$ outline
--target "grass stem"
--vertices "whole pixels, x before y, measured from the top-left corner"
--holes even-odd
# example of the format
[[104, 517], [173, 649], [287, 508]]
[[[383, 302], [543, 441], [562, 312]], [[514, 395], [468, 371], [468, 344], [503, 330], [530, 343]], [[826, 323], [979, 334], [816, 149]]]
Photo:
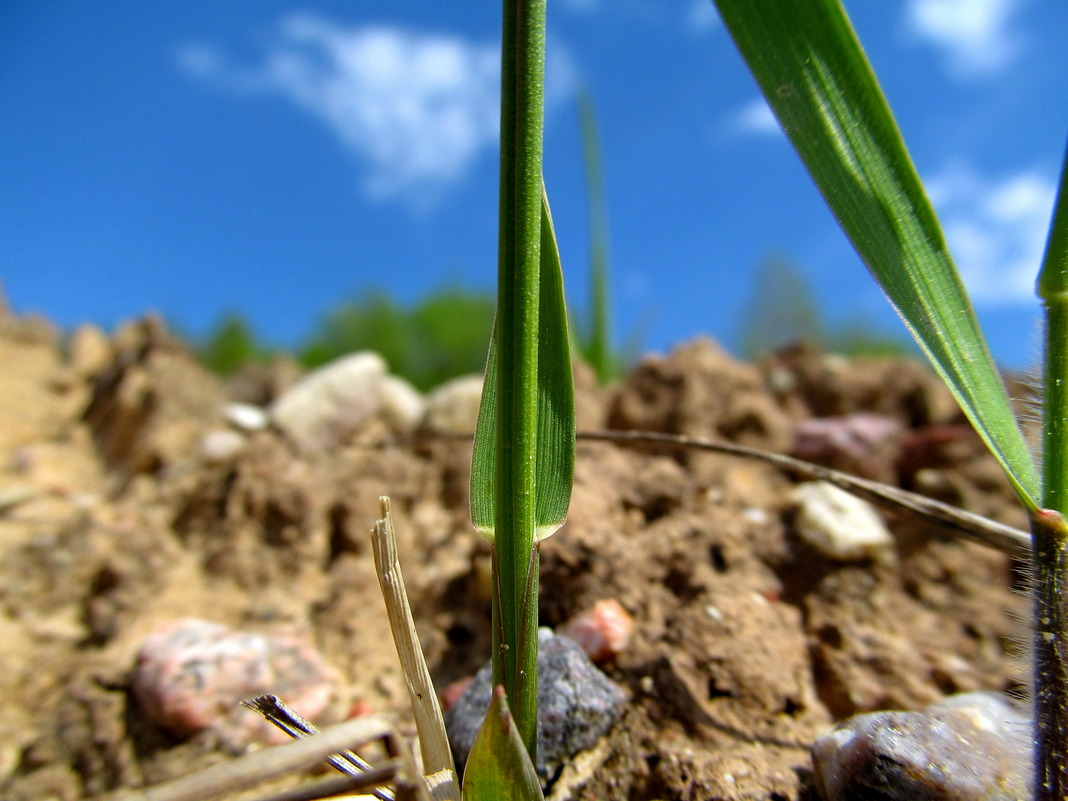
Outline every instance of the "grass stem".
[[1068, 158], [1066, 154], [1048, 245], [1038, 283], [1038, 292], [1045, 308], [1046, 322], [1043, 415], [1042, 510], [1032, 515], [1032, 532], [1034, 556], [1034, 638], [1033, 655], [1035, 725], [1035, 800], [1042, 801], [1068, 798], [1068, 603], [1068, 527], [1064, 515], [1068, 510], [1068, 336]]
[[537, 607], [536, 593], [528, 604], [525, 600], [531, 554], [534, 548], [538, 378], [539, 277], [541, 249], [542, 138], [545, 35], [545, 0], [505, 0], [503, 10], [498, 298], [496, 331], [498, 362], [497, 380], [496, 553], [498, 602], [493, 605], [500, 618], [493, 625], [502, 638], [493, 655], [495, 678], [501, 678], [521, 738], [533, 760], [536, 747], [536, 658]]

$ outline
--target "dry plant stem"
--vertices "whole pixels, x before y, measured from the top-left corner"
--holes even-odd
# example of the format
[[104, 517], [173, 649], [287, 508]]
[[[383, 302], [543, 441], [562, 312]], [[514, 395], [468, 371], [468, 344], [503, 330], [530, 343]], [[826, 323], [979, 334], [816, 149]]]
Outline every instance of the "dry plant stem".
[[825, 481], [885, 508], [910, 514], [952, 530], [960, 535], [1018, 558], [1029, 558], [1031, 549], [1031, 536], [1025, 532], [924, 496], [885, 484], [858, 477], [788, 456], [735, 444], [685, 436], [650, 432], [605, 431], [577, 433], [579, 439], [698, 449], [735, 456], [760, 460], [786, 471], [812, 479]]
[[335, 776], [288, 790], [278, 792], [256, 798], [254, 801], [317, 801], [341, 796], [350, 797], [352, 793], [365, 789], [373, 785], [388, 782], [394, 777], [396, 770], [395, 765], [381, 768], [376, 768], [364, 773]]
[[[357, 745], [384, 738], [403, 745], [395, 729], [390, 722], [376, 715], [349, 721], [325, 730], [313, 737], [247, 754], [241, 757], [176, 780], [113, 798], [113, 801], [200, 801], [244, 789], [266, 780], [306, 768], [327, 757]], [[379, 766], [396, 776], [402, 761], [388, 766]], [[381, 782], [383, 776], [370, 777]]]
[[[260, 697], [242, 702], [243, 706], [261, 715], [267, 720], [295, 739], [301, 739], [318, 734], [320, 730], [271, 693], [266, 694]], [[326, 757], [325, 761], [340, 772], [350, 775], [358, 775], [374, 770], [373, 766], [353, 752], [348, 750]], [[373, 794], [384, 801], [392, 801], [394, 794], [392, 790], [383, 788], [374, 790]]]
[[421, 746], [424, 772], [432, 775], [444, 773], [451, 777], [451, 791], [447, 780], [435, 790], [435, 798], [459, 799], [460, 795], [452, 753], [448, 742], [441, 709], [419, 641], [408, 599], [397, 553], [396, 540], [391, 516], [390, 499], [384, 496], [379, 498], [382, 518], [378, 520], [372, 533], [372, 545], [375, 564], [395, 644], [406, 682]]
[[1068, 573], [1068, 527], [1062, 515], [1043, 509], [1032, 517], [1032, 527], [1035, 552], [1034, 567], [1034, 617], [1035, 629], [1033, 651], [1036, 769], [1035, 801], [1061, 801], [1068, 797], [1068, 700], [1064, 693], [1068, 680], [1068, 586], [1063, 585]]

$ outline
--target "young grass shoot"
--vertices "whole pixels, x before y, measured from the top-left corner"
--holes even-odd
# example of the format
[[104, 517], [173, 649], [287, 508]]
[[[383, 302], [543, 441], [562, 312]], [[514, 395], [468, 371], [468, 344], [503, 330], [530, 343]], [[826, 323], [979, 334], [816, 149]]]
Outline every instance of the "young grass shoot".
[[721, 17], [790, 140], [853, 245], [989, 449], [999, 461], [1031, 519], [1034, 568], [1034, 614], [1035, 798], [1039, 801], [1068, 798], [1068, 616], [1064, 602], [1068, 588], [1068, 529], [1063, 515], [1068, 494], [1065, 381], [1068, 376], [1068, 187], [1068, 172], [1062, 175], [1049, 241], [1037, 288], [1046, 310], [1042, 477], [1023, 437], [938, 223], [887, 103], [839, 0], [715, 0]]

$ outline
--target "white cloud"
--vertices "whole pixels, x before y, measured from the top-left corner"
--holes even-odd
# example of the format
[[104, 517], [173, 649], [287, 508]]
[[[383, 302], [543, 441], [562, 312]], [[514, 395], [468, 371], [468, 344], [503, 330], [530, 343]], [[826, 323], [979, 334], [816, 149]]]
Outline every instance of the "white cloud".
[[927, 193], [938, 211], [951, 252], [974, 301], [987, 306], [1010, 305], [1035, 302], [1035, 282], [1044, 252], [1056, 190], [1055, 182], [1033, 170], [995, 180], [980, 176], [969, 168], [958, 165], [947, 168], [926, 182]]
[[776, 136], [782, 133], [777, 119], [771, 109], [762, 97], [757, 97], [735, 112], [731, 117], [728, 124], [730, 131], [737, 134], [754, 134], [760, 136]]
[[402, 198], [420, 204], [463, 176], [481, 152], [496, 146], [499, 118], [499, 47], [495, 44], [475, 44], [455, 36], [421, 34], [393, 26], [346, 27], [313, 15], [301, 14], [285, 18], [271, 43], [262, 66], [254, 69], [231, 69], [222, 54], [204, 45], [189, 45], [179, 53], [179, 64], [193, 76], [239, 91], [279, 93], [323, 122], [368, 168], [364, 189], [375, 198]]
[[910, 33], [945, 51], [951, 71], [963, 77], [994, 73], [1007, 66], [1021, 47], [1018, 34], [1010, 29], [1010, 24], [1020, 5], [1020, 0], [910, 0], [907, 10], [907, 23]]

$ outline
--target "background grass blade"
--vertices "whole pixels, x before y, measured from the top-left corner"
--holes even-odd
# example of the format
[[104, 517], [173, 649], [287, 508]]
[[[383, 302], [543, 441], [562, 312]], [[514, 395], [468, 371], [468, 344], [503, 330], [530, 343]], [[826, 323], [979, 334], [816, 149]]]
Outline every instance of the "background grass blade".
[[1031, 510], [1038, 506], [1039, 476], [1012, 413], [1009, 401], [949, 253], [942, 233], [881, 90], [838, 0], [716, 0], [720, 15], [784, 129], [846, 234], [972, 423], [1006, 471], [1018, 495]]
[[621, 371], [620, 359], [612, 351], [610, 311], [610, 292], [608, 278], [608, 229], [603, 176], [594, 105], [588, 89], [581, 88], [578, 95], [578, 103], [587, 191], [590, 238], [590, 298], [585, 330], [580, 332], [579, 342], [582, 356], [596, 372], [599, 383], [603, 386], [618, 378]]

